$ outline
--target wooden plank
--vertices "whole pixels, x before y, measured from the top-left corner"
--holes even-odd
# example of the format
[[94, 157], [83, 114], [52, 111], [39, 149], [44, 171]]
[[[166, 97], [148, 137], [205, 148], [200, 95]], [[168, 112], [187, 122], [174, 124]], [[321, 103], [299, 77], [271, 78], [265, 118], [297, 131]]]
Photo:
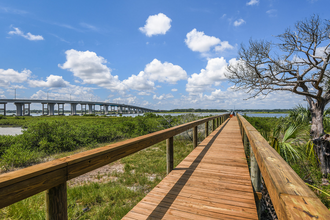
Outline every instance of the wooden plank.
[[239, 115], [240, 120], [248, 138], [254, 154], [258, 163], [261, 172], [276, 212], [279, 219], [330, 219], [330, 212], [304, 182], [284, 160], [268, 143], [254, 127], [246, 121], [246, 119]]
[[240, 132], [236, 118], [232, 118], [224, 123], [214, 131], [203, 141], [170, 173], [139, 203], [130, 212], [139, 212], [148, 216], [143, 219], [148, 219], [149, 216], [161, 219], [175, 219], [179, 217], [194, 219], [202, 219], [206, 218], [219, 219], [258, 219], [255, 203], [254, 196]]

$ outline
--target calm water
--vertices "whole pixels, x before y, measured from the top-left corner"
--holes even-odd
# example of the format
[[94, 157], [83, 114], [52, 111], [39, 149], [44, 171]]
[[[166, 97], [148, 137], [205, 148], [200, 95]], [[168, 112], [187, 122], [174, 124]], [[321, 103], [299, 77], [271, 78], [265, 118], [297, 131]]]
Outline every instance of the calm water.
[[239, 113], [242, 115], [246, 114], [247, 116], [252, 117], [274, 117], [278, 118], [281, 117], [285, 117], [289, 115], [286, 113], [273, 114], [271, 113], [258, 114], [250, 113]]
[[22, 130], [24, 130], [20, 127], [0, 127], [0, 135], [18, 135], [22, 134]]

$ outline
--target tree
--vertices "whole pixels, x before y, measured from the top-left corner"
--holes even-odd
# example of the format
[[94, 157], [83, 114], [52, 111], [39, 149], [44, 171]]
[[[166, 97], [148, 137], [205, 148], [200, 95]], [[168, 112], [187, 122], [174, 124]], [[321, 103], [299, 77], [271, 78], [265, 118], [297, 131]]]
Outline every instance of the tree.
[[[274, 43], [264, 40], [250, 40], [248, 48], [242, 44], [239, 50], [239, 59], [229, 64], [227, 68], [228, 73], [226, 74], [230, 81], [234, 83], [237, 89], [246, 89], [250, 95], [250, 98], [268, 94], [275, 91], [288, 91], [305, 97], [308, 103], [311, 114], [312, 121], [310, 133], [312, 139], [314, 140], [320, 137], [324, 133], [323, 124], [323, 114], [325, 106], [330, 102], [330, 72], [329, 68], [330, 52], [330, 20], [321, 21], [318, 15], [314, 15], [307, 19], [296, 23], [294, 29], [287, 28], [284, 33], [276, 36], [278, 42]], [[317, 152], [324, 152], [324, 155], [318, 155], [319, 158], [324, 157], [327, 151], [322, 150]], [[323, 146], [315, 146], [320, 149]]]

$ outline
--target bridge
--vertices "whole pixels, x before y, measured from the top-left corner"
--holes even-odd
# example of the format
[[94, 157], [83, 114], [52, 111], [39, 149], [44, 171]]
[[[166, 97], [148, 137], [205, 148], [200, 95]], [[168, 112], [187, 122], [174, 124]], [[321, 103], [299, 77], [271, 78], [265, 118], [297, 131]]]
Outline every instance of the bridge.
[[81, 101], [56, 100], [47, 100], [25, 99], [0, 99], [0, 112], [3, 112], [3, 115], [6, 115], [6, 104], [11, 103], [15, 104], [16, 108], [16, 116], [29, 116], [31, 112], [30, 107], [31, 103], [40, 103], [42, 108], [42, 115], [55, 115], [55, 105], [57, 105], [57, 111], [58, 115], [64, 115], [64, 105], [69, 104], [71, 108], [71, 115], [77, 115], [77, 105], [80, 105], [81, 109], [81, 115], [88, 114], [95, 114], [95, 106], [100, 106], [101, 113], [106, 115], [110, 113], [114, 113], [121, 114], [125, 113], [130, 114], [135, 114], [149, 112], [155, 112], [155, 110], [150, 109], [131, 105], [112, 103], [103, 102]]
[[[167, 129], [102, 147], [8, 173], [0, 175], [0, 209], [46, 190], [46, 213], [47, 219], [67, 219], [67, 181], [76, 177], [132, 154], [162, 141], [166, 139], [167, 176], [130, 211], [122, 219], [260, 219], [261, 177], [264, 181], [264, 185], [267, 189], [278, 219], [330, 219], [330, 212], [304, 182], [294, 171], [268, 143], [253, 126], [252, 126], [240, 115], [230, 118], [228, 114], [205, 118]], [[177, 167], [173, 167], [173, 136], [188, 130], [192, 128], [194, 149]], [[199, 145], [197, 141], [197, 127], [205, 125], [205, 138]], [[246, 154], [250, 157], [249, 166], [246, 158]], [[212, 131], [208, 129], [211, 123]]]

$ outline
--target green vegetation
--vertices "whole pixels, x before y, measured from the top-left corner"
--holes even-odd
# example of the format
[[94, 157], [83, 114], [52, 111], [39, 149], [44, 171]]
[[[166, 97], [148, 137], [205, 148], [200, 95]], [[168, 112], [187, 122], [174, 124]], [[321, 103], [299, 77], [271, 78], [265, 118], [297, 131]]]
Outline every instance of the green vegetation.
[[[315, 193], [328, 208], [330, 208], [330, 185], [323, 184], [322, 179], [322, 174], [318, 164], [318, 160], [314, 153], [313, 147], [313, 143], [310, 139], [310, 123], [311, 117], [309, 111], [301, 106], [298, 106], [289, 112], [289, 116], [277, 118], [275, 117], [252, 117], [244, 116], [263, 136], [269, 143], [283, 158], [306, 183]], [[330, 118], [324, 117], [324, 128], [326, 132], [330, 132]], [[328, 112], [327, 110], [324, 115], [325, 117]]]
[[0, 166], [2, 172], [14, 169], [18, 167], [25, 167], [43, 161], [43, 158], [63, 152], [70, 152], [78, 149], [82, 147], [92, 148], [98, 146], [98, 143], [107, 143], [144, 135], [156, 131], [171, 127], [189, 121], [199, 118], [193, 115], [186, 115], [174, 117], [170, 116], [158, 116], [152, 113], [148, 113], [141, 116], [133, 117], [106, 117], [100, 116], [78, 117], [73, 116], [33, 117], [0, 117], [0, 125], [10, 125], [21, 126], [26, 128], [22, 135], [14, 136], [0, 136]]

